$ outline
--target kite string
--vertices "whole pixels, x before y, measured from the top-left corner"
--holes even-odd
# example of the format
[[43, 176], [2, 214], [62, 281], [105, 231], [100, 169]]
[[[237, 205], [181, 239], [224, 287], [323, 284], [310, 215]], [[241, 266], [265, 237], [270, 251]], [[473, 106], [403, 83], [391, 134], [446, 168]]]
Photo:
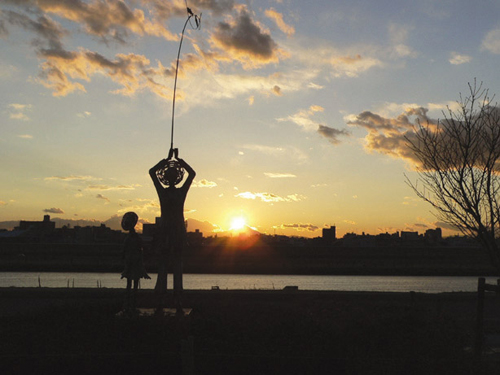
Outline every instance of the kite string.
[[[201, 16], [194, 15], [190, 8], [187, 5], [187, 0], [185, 1], [188, 14], [188, 17], [183, 27], [177, 56], [176, 65], [174, 84], [173, 96], [172, 109], [172, 114], [171, 137], [171, 143], [170, 148], [172, 151], [173, 147], [174, 128], [175, 112], [176, 90], [179, 66], [180, 56], [185, 30], [189, 21], [190, 21], [193, 16], [195, 17], [196, 29], [200, 29], [201, 25]], [[191, 27], [195, 28], [191, 24]]]

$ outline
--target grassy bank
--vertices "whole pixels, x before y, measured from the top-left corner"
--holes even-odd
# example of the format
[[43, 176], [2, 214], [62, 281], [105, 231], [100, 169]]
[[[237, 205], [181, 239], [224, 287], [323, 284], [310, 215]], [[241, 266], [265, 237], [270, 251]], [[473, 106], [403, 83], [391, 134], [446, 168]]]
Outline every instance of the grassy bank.
[[[472, 357], [464, 348], [471, 345], [473, 337], [475, 298], [474, 293], [457, 293], [434, 295], [402, 293], [375, 293], [284, 291], [185, 291], [184, 306], [193, 308], [191, 315], [181, 322], [174, 317], [117, 317], [116, 313], [123, 308], [124, 290], [92, 289], [24, 289], [9, 288], [0, 290], [3, 303], [0, 347], [3, 368], [18, 372], [136, 374], [180, 373], [182, 366], [182, 341], [193, 336], [195, 374], [310, 374], [469, 374], [473, 370], [481, 371], [473, 366]], [[141, 291], [137, 303], [144, 307], [155, 307], [159, 301], [151, 291]], [[489, 374], [492, 368], [482, 368]]]

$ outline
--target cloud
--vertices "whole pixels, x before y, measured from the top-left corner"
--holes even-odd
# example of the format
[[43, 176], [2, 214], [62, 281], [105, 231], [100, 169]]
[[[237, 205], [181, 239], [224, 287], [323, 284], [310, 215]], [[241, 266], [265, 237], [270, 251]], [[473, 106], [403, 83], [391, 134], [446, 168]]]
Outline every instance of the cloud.
[[324, 108], [318, 105], [311, 105], [308, 109], [304, 109], [300, 110], [296, 113], [285, 118], [278, 118], [277, 120], [281, 122], [286, 121], [292, 122], [301, 127], [306, 131], [315, 131], [319, 134], [327, 139], [331, 143], [335, 145], [340, 143], [339, 137], [345, 136], [349, 136], [350, 132], [344, 129], [341, 130], [320, 124], [319, 124], [311, 118], [317, 113], [324, 111]]
[[28, 134], [21, 134], [23, 135], [18, 135], [19, 138], [26, 139], [33, 139], [33, 136]]
[[46, 213], [59, 214], [64, 214], [64, 211], [62, 209], [53, 207], [53, 208], [45, 209], [42, 211]]
[[13, 103], [8, 105], [9, 118], [15, 120], [25, 121], [29, 121], [30, 119], [27, 113], [31, 111], [33, 106], [29, 104], [25, 104]]
[[454, 231], [459, 232], [461, 231], [456, 227], [451, 224], [443, 222], [438, 221], [433, 224], [438, 228], [440, 228]]
[[104, 200], [108, 202], [108, 203], [110, 202], [109, 198], [106, 197], [101, 194], [97, 194], [96, 197], [98, 199]]
[[326, 71], [331, 77], [336, 78], [346, 77], [351, 78], [357, 77], [361, 74], [373, 68], [383, 66], [382, 61], [375, 57], [368, 56], [374, 53], [369, 50], [362, 52], [366, 47], [360, 47], [354, 46], [347, 49], [343, 50], [327, 45], [316, 46], [307, 45], [306, 47], [296, 46], [293, 49], [292, 58], [308, 67], [309, 71], [316, 71], [316, 76], [322, 71]]
[[417, 203], [421, 200], [415, 197], [410, 197], [406, 196], [401, 204], [404, 205], [408, 206], [412, 206], [416, 207], [418, 205]]
[[300, 163], [308, 159], [308, 156], [301, 150], [297, 148], [289, 147], [277, 147], [262, 145], [252, 144], [241, 146], [242, 148], [278, 158], [289, 160], [294, 160]]
[[324, 108], [318, 105], [312, 105], [307, 109], [302, 109], [297, 112], [296, 113], [285, 118], [278, 118], [277, 120], [281, 122], [285, 121], [289, 121], [294, 123], [302, 128], [307, 131], [316, 131], [318, 128], [318, 124], [310, 118], [316, 113], [324, 111]]
[[428, 225], [421, 223], [414, 223], [413, 226], [419, 228], [428, 228]]
[[[149, 60], [143, 56], [132, 54], [117, 54], [112, 60], [100, 54], [80, 48], [76, 51], [67, 51], [63, 44], [63, 39], [70, 33], [57, 22], [48, 17], [49, 13], [61, 18], [75, 22], [87, 33], [107, 41], [111, 39], [124, 43], [129, 32], [140, 35], [149, 35], [162, 36], [170, 40], [177, 40], [177, 36], [167, 31], [158, 20], [153, 22], [145, 17], [143, 10], [129, 8], [125, 1], [107, 0], [84, 2], [76, 0], [57, 1], [45, 0], [41, 1], [31, 0], [17, 1], [8, 1], [13, 5], [25, 9], [25, 13], [6, 11], [0, 14], [8, 25], [18, 26], [34, 34], [33, 44], [41, 61], [39, 77], [36, 81], [53, 91], [54, 96], [63, 96], [76, 91], [86, 92], [84, 82], [90, 82], [92, 75], [104, 74], [122, 87], [113, 92], [125, 95], [131, 95], [141, 89], [147, 89], [162, 97], [170, 96], [171, 90], [163, 81], [172, 74], [173, 69], [166, 69], [159, 62], [157, 67], [152, 67]], [[189, 68], [196, 63], [187, 61], [183, 64]], [[33, 18], [32, 14], [40, 14], [37, 18]]]
[[283, 19], [283, 15], [272, 8], [269, 9], [265, 11], [265, 15], [269, 18], [273, 20], [281, 31], [289, 36], [292, 36], [295, 32], [295, 28], [285, 23]]
[[91, 116], [91, 112], [87, 111], [83, 111], [85, 112], [79, 113], [78, 112], [77, 117], [83, 118], [87, 118]]
[[292, 195], [285, 196], [287, 197], [282, 197], [272, 193], [263, 192], [261, 193], [253, 193], [248, 191], [247, 192], [243, 192], [234, 196], [241, 198], [254, 200], [259, 198], [263, 202], [271, 203], [280, 202], [287, 202], [300, 201], [306, 197], [296, 194]]
[[465, 63], [469, 63], [472, 59], [472, 57], [467, 55], [463, 55], [456, 52], [451, 52], [449, 62], [454, 65], [460, 65]]
[[81, 81], [90, 82], [92, 75], [103, 74], [122, 87], [113, 91], [111, 93], [126, 95], [132, 95], [140, 90], [147, 89], [161, 97], [170, 97], [171, 89], [165, 85], [164, 79], [172, 75], [172, 71], [164, 68], [159, 61], [156, 67], [152, 67], [149, 60], [144, 56], [131, 53], [127, 54], [117, 54], [113, 60], [107, 58], [96, 52], [82, 49], [76, 52], [60, 51], [45, 51], [43, 55], [45, 60], [41, 65], [38, 81], [46, 87], [52, 90], [54, 96], [64, 96], [75, 91], [87, 91]]
[[240, 6], [238, 14], [234, 16], [229, 17], [226, 21], [218, 23], [210, 39], [211, 46], [225, 53], [230, 59], [240, 62], [245, 69], [250, 69], [257, 68], [272, 63], [277, 63], [282, 58], [286, 56], [285, 52], [281, 50], [271, 36], [261, 25], [254, 21], [245, 6]]
[[87, 187], [88, 190], [135, 190], [135, 187], [139, 185], [119, 185], [115, 186], [105, 185], [92, 185]]
[[[38, 0], [28, 0], [19, 2], [11, 1], [18, 6], [27, 5], [38, 13], [52, 14], [62, 19], [74, 22], [81, 26], [82, 31], [105, 42], [113, 41], [121, 43], [126, 43], [130, 34], [147, 35], [162, 37], [168, 40], [177, 40], [177, 36], [164, 27], [162, 20], [159, 17], [147, 18], [143, 10], [130, 8], [124, 1], [114, 0], [93, 0], [85, 2], [77, 0], [55, 1], [46, 0], [42, 1]], [[171, 8], [170, 16], [175, 15]], [[166, 18], [166, 11], [161, 14]], [[150, 12], [153, 16], [157, 14], [156, 12]], [[40, 34], [41, 30], [35, 30]], [[10, 19], [7, 20], [12, 23]]]
[[411, 29], [405, 25], [389, 24], [389, 35], [391, 43], [389, 55], [395, 58], [415, 57], [419, 54], [412, 49], [412, 48], [405, 44], [408, 37], [408, 34]]
[[263, 174], [267, 177], [272, 178], [293, 178], [297, 177], [296, 175], [289, 173], [274, 173], [266, 172]]
[[208, 106], [221, 99], [233, 99], [240, 96], [244, 96], [244, 100], [248, 100], [250, 105], [254, 103], [256, 98], [256, 93], [266, 97], [273, 95], [281, 96], [304, 89], [313, 73], [305, 71], [296, 71], [275, 73], [264, 76], [262, 75], [246, 73], [240, 74], [225, 74], [208, 72], [204, 70], [200, 70], [195, 76], [187, 77], [187, 80], [193, 79], [193, 85], [196, 80], [196, 85], [200, 87], [210, 87], [210, 90], [194, 90], [189, 92], [189, 101], [190, 105]]
[[217, 186], [217, 183], [212, 181], [209, 181], [205, 179], [202, 179], [202, 180], [193, 184], [193, 187], [208, 188], [212, 188]]
[[[90, 0], [85, 2], [77, 0], [54, 1], [50, 0], [5, 0], [17, 10], [0, 16], [8, 26], [21, 27], [34, 35], [33, 44], [40, 62], [38, 76], [34, 81], [43, 85], [56, 96], [64, 96], [78, 92], [85, 93], [89, 82], [96, 76], [105, 76], [118, 86], [112, 93], [129, 96], [144, 91], [149, 91], [160, 97], [171, 99], [172, 92], [170, 80], [174, 71], [174, 61], [165, 67], [159, 62], [151, 62], [145, 56], [131, 53], [108, 56], [101, 50], [97, 52], [81, 47], [66, 48], [63, 41], [82, 32], [91, 35], [99, 41], [126, 43], [132, 36], [141, 37], [148, 35], [162, 36], [170, 40], [178, 40], [178, 33], [170, 34], [163, 25], [173, 17], [186, 17], [185, 4], [180, 0], [171, 1], [149, 0], [126, 2], [115, 0]], [[179, 75], [187, 77], [185, 87], [189, 87], [191, 82], [201, 86], [205, 83], [214, 88], [208, 92], [200, 90], [192, 90], [187, 93], [178, 90], [178, 98], [180, 102], [189, 94], [189, 105], [209, 105], [217, 100], [234, 98], [239, 95], [252, 96], [256, 92], [266, 96], [273, 94], [278, 95], [303, 89], [317, 73], [308, 68], [303, 71], [294, 70], [265, 76], [226, 74], [218, 73], [220, 65], [241, 64], [247, 69], [255, 68], [272, 63], [277, 63], [288, 55], [277, 45], [266, 28], [254, 20], [255, 15], [242, 5], [236, 5], [234, 1], [194, 0], [189, 5], [196, 11], [209, 10], [213, 15], [226, 17], [224, 21], [217, 23], [204, 34], [200, 34], [198, 38], [208, 38], [198, 43], [194, 38], [191, 43], [195, 53], [184, 53], [181, 57]], [[186, 75], [191, 71], [197, 71], [197, 75]], [[140, 5], [144, 10], [136, 9]]]
[[32, 43], [36, 47], [39, 49], [45, 48], [53, 50], [62, 50], [62, 38], [69, 33], [63, 28], [59, 24], [43, 14], [39, 15], [36, 19], [31, 19], [28, 15], [13, 11], [8, 10], [1, 13], [1, 14], [8, 24], [20, 27], [35, 34], [35, 38]]
[[65, 181], [85, 181], [102, 180], [102, 178], [99, 178], [91, 176], [79, 176], [72, 175], [68, 176], [53, 176], [44, 178], [44, 180], [48, 180]]
[[352, 225], [356, 225], [356, 222], [351, 220], [346, 220], [348, 219], [342, 221], [344, 222], [344, 223]]
[[500, 29], [493, 29], [487, 33], [482, 42], [481, 47], [482, 49], [490, 52], [494, 54], [500, 54]]
[[336, 129], [326, 126], [320, 124], [318, 129], [317, 132], [324, 137], [328, 139], [330, 143], [336, 145], [340, 143], [339, 137], [344, 136], [349, 136], [350, 132], [344, 129], [340, 130]]
[[324, 86], [316, 84], [316, 83], [311, 82], [306, 86], [309, 88], [317, 90], [320, 90], [324, 88]]
[[298, 231], [306, 231], [313, 232], [319, 230], [317, 229], [321, 229], [318, 226], [311, 224], [293, 223], [295, 224], [282, 224], [280, 227], [284, 229], [294, 229]]
[[351, 115], [346, 117], [346, 121], [348, 125], [366, 129], [368, 133], [364, 140], [365, 142], [364, 147], [368, 152], [374, 151], [388, 155], [394, 158], [401, 158], [417, 164], [418, 160], [408, 145], [407, 139], [414, 139], [414, 127], [418, 120], [421, 124], [436, 124], [436, 120], [433, 120], [427, 116], [428, 109], [422, 107], [416, 108], [411, 107], [406, 109], [402, 114], [392, 118], [387, 118], [375, 113], [369, 111], [365, 111], [357, 115]]

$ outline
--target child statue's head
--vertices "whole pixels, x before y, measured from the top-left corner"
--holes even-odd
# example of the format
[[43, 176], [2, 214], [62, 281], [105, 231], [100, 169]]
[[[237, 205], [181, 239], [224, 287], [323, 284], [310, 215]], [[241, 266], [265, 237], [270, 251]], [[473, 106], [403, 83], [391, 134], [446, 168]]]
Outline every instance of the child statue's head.
[[138, 221], [138, 215], [134, 212], [128, 212], [123, 215], [123, 216], [121, 224], [122, 228], [127, 231], [133, 230]]

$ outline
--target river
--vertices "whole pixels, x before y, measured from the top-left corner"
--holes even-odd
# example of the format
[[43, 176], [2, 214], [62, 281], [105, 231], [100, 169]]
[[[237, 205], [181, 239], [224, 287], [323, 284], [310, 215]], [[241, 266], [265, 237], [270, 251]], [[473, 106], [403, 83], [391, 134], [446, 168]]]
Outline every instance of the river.
[[[184, 289], [210, 289], [215, 286], [221, 289], [237, 290], [266, 289], [282, 289], [286, 286], [297, 286], [301, 290], [369, 291], [386, 292], [407, 292], [411, 291], [429, 293], [452, 292], [472, 292], [477, 290], [477, 277], [429, 276], [319, 276], [295, 275], [242, 275], [220, 274], [184, 274]], [[28, 272], [0, 272], [0, 287], [16, 287], [81, 288], [125, 288], [125, 279], [120, 279], [120, 275], [115, 273], [82, 273]], [[152, 280], [141, 280], [141, 289], [153, 289], [157, 274], [151, 274]], [[489, 277], [486, 282], [496, 284], [496, 277]], [[172, 278], [169, 274], [168, 288], [172, 288]]]

